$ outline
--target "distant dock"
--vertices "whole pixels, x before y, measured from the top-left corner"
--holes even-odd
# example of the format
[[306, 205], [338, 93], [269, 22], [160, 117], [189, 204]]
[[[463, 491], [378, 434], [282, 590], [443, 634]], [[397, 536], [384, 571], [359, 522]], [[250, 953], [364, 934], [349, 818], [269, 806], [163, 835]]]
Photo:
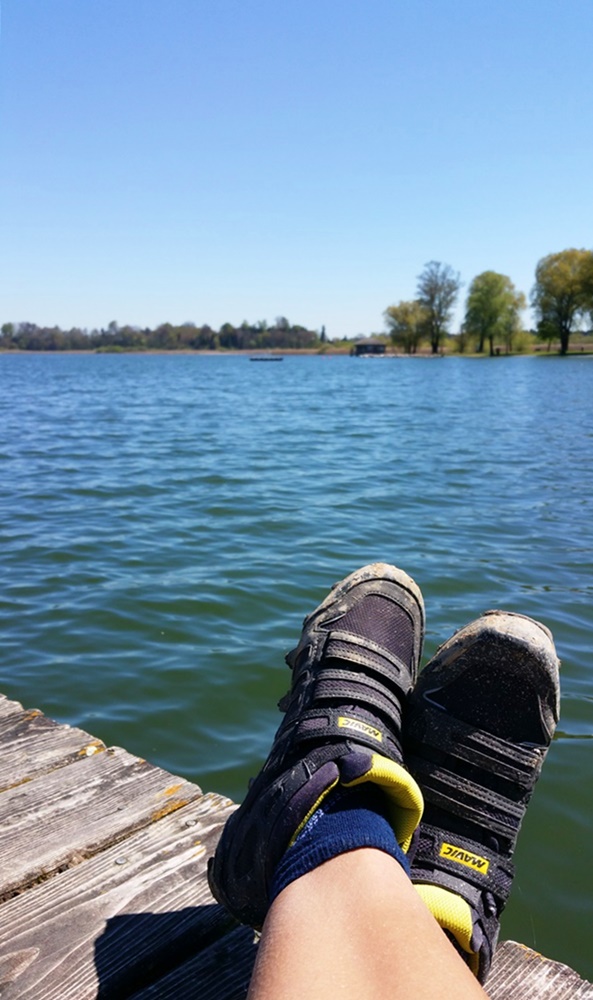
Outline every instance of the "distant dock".
[[[206, 864], [234, 803], [215, 793], [203, 793], [197, 785], [170, 774], [118, 747], [109, 748], [82, 730], [57, 723], [0, 695], [0, 998], [9, 1000], [244, 1000], [256, 951], [252, 930], [240, 926], [213, 900], [206, 882]], [[491, 1000], [593, 1000], [593, 987], [571, 970], [511, 941], [500, 944], [487, 987]]]

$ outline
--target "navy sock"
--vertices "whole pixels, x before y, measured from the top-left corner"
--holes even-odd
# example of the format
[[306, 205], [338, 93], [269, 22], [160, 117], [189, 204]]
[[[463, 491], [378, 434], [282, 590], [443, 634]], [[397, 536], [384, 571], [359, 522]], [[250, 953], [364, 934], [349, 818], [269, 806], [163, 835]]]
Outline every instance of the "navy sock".
[[299, 835], [283, 856], [275, 872], [270, 894], [270, 904], [281, 891], [293, 881], [334, 857], [362, 847], [376, 848], [396, 859], [409, 875], [409, 865], [407, 857], [397, 842], [393, 829], [387, 818], [387, 804], [385, 796], [374, 784], [370, 783], [347, 790], [339, 786], [331, 792], [310, 818]]

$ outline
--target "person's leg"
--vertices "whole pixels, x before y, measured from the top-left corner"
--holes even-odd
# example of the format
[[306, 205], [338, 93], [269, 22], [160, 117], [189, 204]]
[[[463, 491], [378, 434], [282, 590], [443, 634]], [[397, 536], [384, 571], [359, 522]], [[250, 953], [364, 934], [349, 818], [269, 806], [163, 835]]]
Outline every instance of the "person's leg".
[[387, 854], [369, 848], [340, 855], [288, 885], [273, 902], [266, 918], [247, 1000], [328, 1000], [332, 997], [351, 1000], [369, 996], [375, 1000], [474, 1000], [487, 996], [428, 911], [401, 865]]

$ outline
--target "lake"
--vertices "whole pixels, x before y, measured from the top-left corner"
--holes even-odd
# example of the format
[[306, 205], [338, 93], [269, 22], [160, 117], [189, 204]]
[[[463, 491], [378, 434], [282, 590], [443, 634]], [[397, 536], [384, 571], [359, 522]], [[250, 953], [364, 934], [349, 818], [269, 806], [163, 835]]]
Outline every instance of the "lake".
[[428, 612], [425, 661], [452, 632], [491, 606], [520, 611], [544, 621], [553, 631], [562, 664], [562, 718], [519, 840], [515, 887], [503, 919], [502, 936], [521, 941], [593, 978], [589, 936], [593, 913], [593, 867], [588, 861], [593, 815], [593, 675], [591, 666], [593, 565], [593, 357], [358, 359], [316, 356], [286, 357], [281, 364], [252, 364], [243, 356], [0, 354], [0, 522], [2, 571], [0, 583], [0, 691], [63, 722], [69, 722], [211, 789], [241, 799], [248, 777], [258, 771], [280, 718], [275, 705], [289, 683], [283, 656], [297, 641], [303, 616], [321, 600], [331, 584], [362, 564], [379, 559], [402, 566], [422, 587]]

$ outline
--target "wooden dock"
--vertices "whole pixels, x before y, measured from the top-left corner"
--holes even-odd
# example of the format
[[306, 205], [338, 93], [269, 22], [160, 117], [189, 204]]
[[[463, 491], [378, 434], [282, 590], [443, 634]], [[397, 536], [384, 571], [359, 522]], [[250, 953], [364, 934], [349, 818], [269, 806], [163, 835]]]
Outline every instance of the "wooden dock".
[[[116, 747], [110, 748], [84, 731], [57, 723], [0, 695], [0, 999], [10, 1000], [244, 1000], [256, 951], [252, 930], [237, 925], [209, 894], [205, 866], [234, 803], [216, 793], [203, 793], [200, 788]], [[593, 1000], [593, 987], [571, 970], [511, 941], [500, 944], [488, 985], [490, 1000]]]

